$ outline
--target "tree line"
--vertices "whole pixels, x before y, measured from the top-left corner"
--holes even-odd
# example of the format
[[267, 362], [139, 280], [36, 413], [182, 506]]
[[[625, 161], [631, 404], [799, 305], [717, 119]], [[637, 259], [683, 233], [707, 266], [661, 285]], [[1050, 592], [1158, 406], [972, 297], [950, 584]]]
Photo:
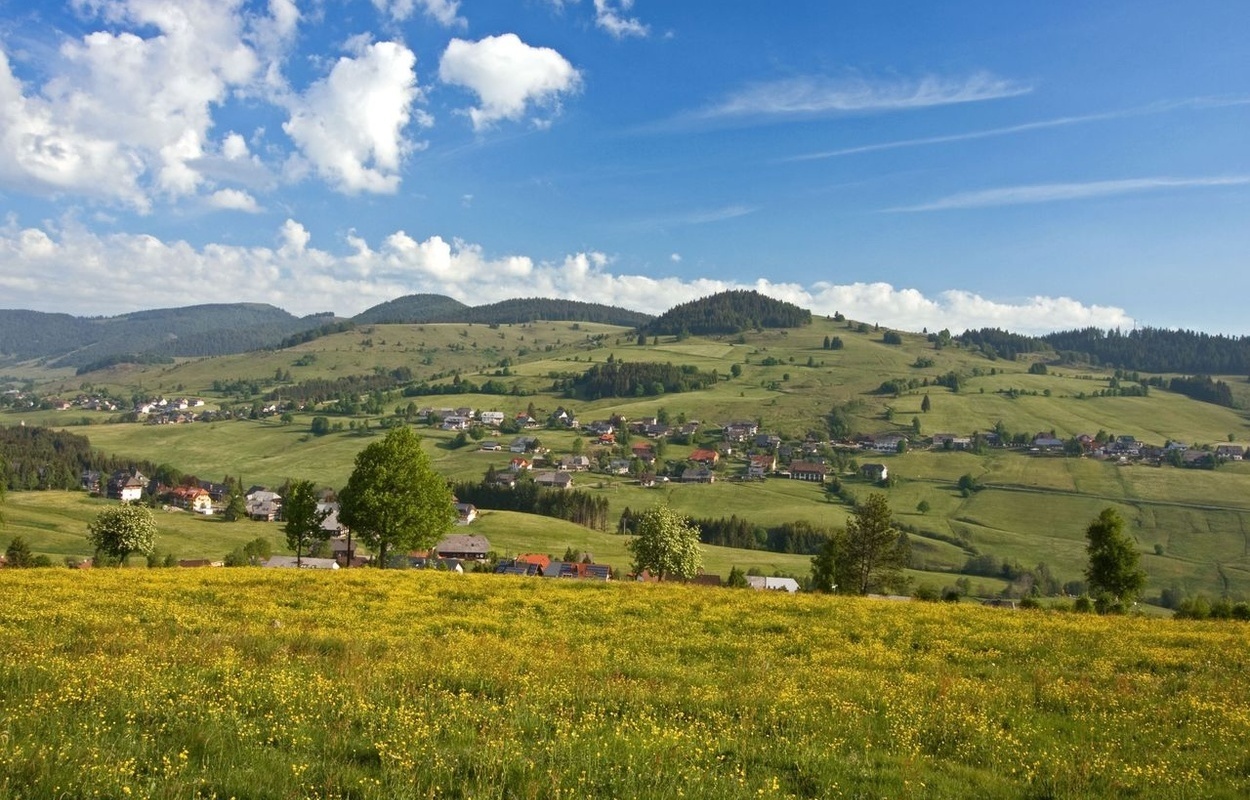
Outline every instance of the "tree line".
[[151, 462], [108, 456], [93, 450], [87, 437], [33, 426], [0, 427], [0, 464], [7, 464], [6, 487], [13, 491], [58, 489], [71, 490], [80, 488], [83, 471], [92, 470], [100, 472], [105, 477], [119, 470], [138, 470], [149, 475], [154, 475], [157, 469]]
[[460, 502], [469, 503], [481, 509], [516, 511], [562, 519], [600, 531], [608, 530], [608, 498], [575, 489], [564, 490], [541, 487], [529, 480], [518, 481], [511, 489], [485, 480], [478, 482], [465, 481], [452, 483], [452, 492]]
[[716, 372], [704, 372], [691, 365], [676, 366], [670, 363], [610, 361], [604, 364], [596, 364], [579, 376], [568, 378], [557, 378], [552, 389], [563, 393], [566, 397], [590, 400], [612, 397], [653, 396], [662, 394], [694, 391], [715, 385], [719, 378]]

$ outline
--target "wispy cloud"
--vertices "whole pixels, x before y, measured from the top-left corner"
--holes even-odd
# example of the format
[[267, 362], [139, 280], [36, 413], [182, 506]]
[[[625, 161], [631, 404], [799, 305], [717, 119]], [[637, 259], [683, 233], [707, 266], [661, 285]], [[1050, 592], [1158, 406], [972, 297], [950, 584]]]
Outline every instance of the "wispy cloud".
[[721, 207], [673, 213], [669, 215], [652, 217], [627, 222], [622, 226], [629, 229], [664, 229], [713, 223], [745, 216], [757, 211], [758, 207], [741, 204], [734, 204]]
[[927, 76], [917, 80], [834, 79], [806, 76], [750, 84], [731, 94], [722, 101], [694, 113], [694, 119], [711, 120], [733, 118], [822, 115], [832, 114], [884, 112], [990, 100], [1016, 96], [1030, 92], [1032, 87], [982, 72], [961, 79]]
[[1076, 200], [1161, 190], [1222, 187], [1250, 185], [1250, 175], [1232, 175], [1201, 178], [1182, 178], [1160, 177], [1085, 182], [1024, 185], [958, 193], [923, 204], [886, 209], [890, 212], [916, 212], [983, 208]]
[[1136, 116], [1163, 113], [1182, 108], [1220, 108], [1250, 104], [1250, 98], [1193, 98], [1185, 100], [1155, 103], [1145, 106], [1116, 111], [1063, 117], [983, 130], [868, 144], [810, 153], [780, 159], [782, 163], [816, 160], [889, 150], [1004, 136], [1033, 131]]

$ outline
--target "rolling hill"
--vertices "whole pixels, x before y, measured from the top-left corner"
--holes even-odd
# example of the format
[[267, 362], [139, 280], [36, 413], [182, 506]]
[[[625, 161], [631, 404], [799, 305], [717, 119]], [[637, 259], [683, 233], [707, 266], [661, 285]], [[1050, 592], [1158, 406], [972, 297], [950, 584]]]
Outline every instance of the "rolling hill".
[[[1161, 385], [1130, 392], [1135, 380], [1089, 364], [1058, 364], [1052, 351], [991, 356], [978, 343], [944, 342], [937, 336], [875, 330], [869, 325], [820, 317], [805, 326], [702, 336], [650, 336], [640, 345], [637, 327], [570, 321], [483, 325], [463, 323], [383, 324], [331, 333], [288, 349], [109, 369], [71, 380], [48, 375], [35, 383], [42, 398], [73, 398], [87, 379], [93, 391], [120, 397], [183, 391], [235, 412], [236, 419], [203, 424], [151, 426], [101, 423], [119, 415], [50, 405], [0, 412], [6, 424], [72, 426], [102, 452], [164, 464], [214, 480], [228, 474], [275, 485], [290, 477], [306, 477], [331, 488], [343, 485], [356, 453], [380, 427], [425, 407], [464, 406], [514, 415], [529, 410], [542, 421], [562, 405], [586, 422], [614, 416], [702, 422], [694, 435], [667, 441], [662, 460], [680, 466], [693, 448], [716, 448], [724, 422], [751, 419], [789, 448], [829, 439], [834, 422], [856, 436], [908, 435], [913, 445], [906, 453], [820, 451], [836, 468], [843, 492], [780, 477], [740, 482], [753, 442], [724, 457], [712, 485], [668, 484], [660, 490], [640, 488], [630, 477], [596, 471], [578, 479], [578, 486], [607, 499], [612, 519], [664, 499], [695, 518], [737, 516], [763, 528], [794, 521], [827, 528], [843, 524], [853, 497], [884, 490], [897, 519], [911, 533], [918, 581], [940, 588], [966, 576], [976, 592], [993, 593], [1009, 585], [1018, 567], [1028, 573], [1042, 562], [1062, 583], [1081, 579], [1084, 525], [1104, 507], [1116, 507], [1128, 521], [1151, 579], [1150, 590], [1250, 596], [1250, 462], [1229, 462], [1215, 469], [1189, 469], [1035, 453], [1026, 445], [969, 451], [933, 447], [934, 435], [1000, 431], [1025, 443], [1042, 433], [1066, 441], [1081, 434], [1125, 435], [1155, 446], [1182, 441], [1199, 455], [1225, 443], [1250, 441], [1246, 404], [1250, 391], [1244, 375], [1222, 375], [1237, 408], [1201, 402]], [[718, 379], [655, 391], [648, 385], [574, 400], [561, 387], [617, 363], [669, 366]], [[508, 457], [456, 444], [457, 433], [421, 422], [418, 429], [438, 470], [452, 480], [477, 480], [488, 467], [507, 468]], [[301, 396], [298, 387], [318, 382], [347, 389], [380, 375], [404, 375], [404, 382], [354, 398], [325, 396], [318, 405], [290, 411], [289, 423], [254, 411], [270, 399]], [[551, 428], [538, 432], [555, 457], [581, 450], [610, 460], [613, 452], [574, 430]], [[853, 470], [864, 461], [885, 462], [895, 479], [889, 487], [876, 487]], [[309, 435], [313, 415], [327, 415], [342, 428], [325, 436]], [[956, 482], [967, 473], [985, 488], [970, 495], [961, 494]], [[744, 551], [744, 567], [772, 553]], [[984, 575], [987, 560], [1006, 567]]]

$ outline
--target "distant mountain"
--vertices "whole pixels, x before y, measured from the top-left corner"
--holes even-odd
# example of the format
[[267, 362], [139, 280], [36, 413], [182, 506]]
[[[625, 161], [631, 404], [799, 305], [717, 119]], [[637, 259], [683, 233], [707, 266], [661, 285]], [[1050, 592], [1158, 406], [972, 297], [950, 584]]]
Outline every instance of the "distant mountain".
[[419, 294], [399, 298], [370, 308], [353, 318], [357, 324], [405, 323], [409, 324], [440, 323], [516, 324], [542, 320], [590, 322], [636, 327], [650, 321], [650, 315], [602, 304], [557, 299], [529, 298], [511, 299], [492, 304], [470, 307], [451, 298], [439, 295]]
[[732, 334], [758, 328], [791, 328], [811, 324], [811, 312], [796, 305], [771, 298], [752, 290], [734, 290], [716, 294], [678, 305], [640, 328], [648, 335], [709, 335]]
[[21, 310], [0, 310], [0, 358], [16, 361], [43, 359], [53, 366], [82, 367], [95, 364], [117, 363], [132, 358], [149, 361], [163, 357], [222, 355], [278, 346], [285, 337], [332, 322], [333, 314], [318, 314], [300, 318], [268, 304], [241, 303], [237, 304], [210, 304], [180, 308], [151, 310], [111, 317], [88, 318]]
[[413, 294], [394, 299], [372, 307], [353, 317], [352, 321], [358, 324], [409, 324], [431, 322], [440, 317], [462, 313], [470, 309], [470, 307], [450, 297], [433, 294]]

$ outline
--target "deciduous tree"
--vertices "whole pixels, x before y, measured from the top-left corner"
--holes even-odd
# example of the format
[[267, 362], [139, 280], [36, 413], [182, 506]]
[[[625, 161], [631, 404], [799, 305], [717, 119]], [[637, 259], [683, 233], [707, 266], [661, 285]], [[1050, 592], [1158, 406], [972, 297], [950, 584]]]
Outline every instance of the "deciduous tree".
[[1115, 508], [1105, 508], [1089, 525], [1086, 532], [1089, 563], [1085, 572], [1091, 593], [1096, 595], [1105, 594], [1110, 596], [1113, 602], [1105, 606], [1107, 610], [1118, 608], [1122, 609], [1135, 601], [1145, 584], [1147, 574], [1139, 568], [1139, 554], [1132, 540], [1123, 531], [1124, 521]]
[[133, 504], [123, 504], [104, 509], [88, 527], [87, 539], [95, 550], [117, 558], [120, 566], [124, 566], [131, 553], [146, 555], [153, 553], [157, 528], [152, 512], [146, 507]]
[[395, 549], [431, 549], [452, 527], [456, 518], [451, 491], [445, 480], [432, 469], [427, 456], [421, 449], [418, 436], [407, 426], [390, 431], [382, 441], [371, 444], [357, 455], [354, 468], [347, 485], [340, 494], [340, 520], [357, 534], [376, 553], [379, 567], [385, 567], [388, 555]]
[[283, 499], [284, 530], [288, 547], [296, 552], [297, 566], [302, 565], [302, 552], [317, 542], [329, 538], [329, 533], [322, 528], [322, 524], [328, 515], [328, 509], [320, 509], [314, 484], [307, 480], [289, 481]]
[[665, 504], [653, 507], [635, 517], [636, 538], [630, 541], [627, 546], [634, 555], [633, 571], [640, 573], [645, 569], [662, 580], [669, 577], [689, 579], [697, 575], [702, 565], [702, 554], [699, 542], [699, 532], [686, 518]]

